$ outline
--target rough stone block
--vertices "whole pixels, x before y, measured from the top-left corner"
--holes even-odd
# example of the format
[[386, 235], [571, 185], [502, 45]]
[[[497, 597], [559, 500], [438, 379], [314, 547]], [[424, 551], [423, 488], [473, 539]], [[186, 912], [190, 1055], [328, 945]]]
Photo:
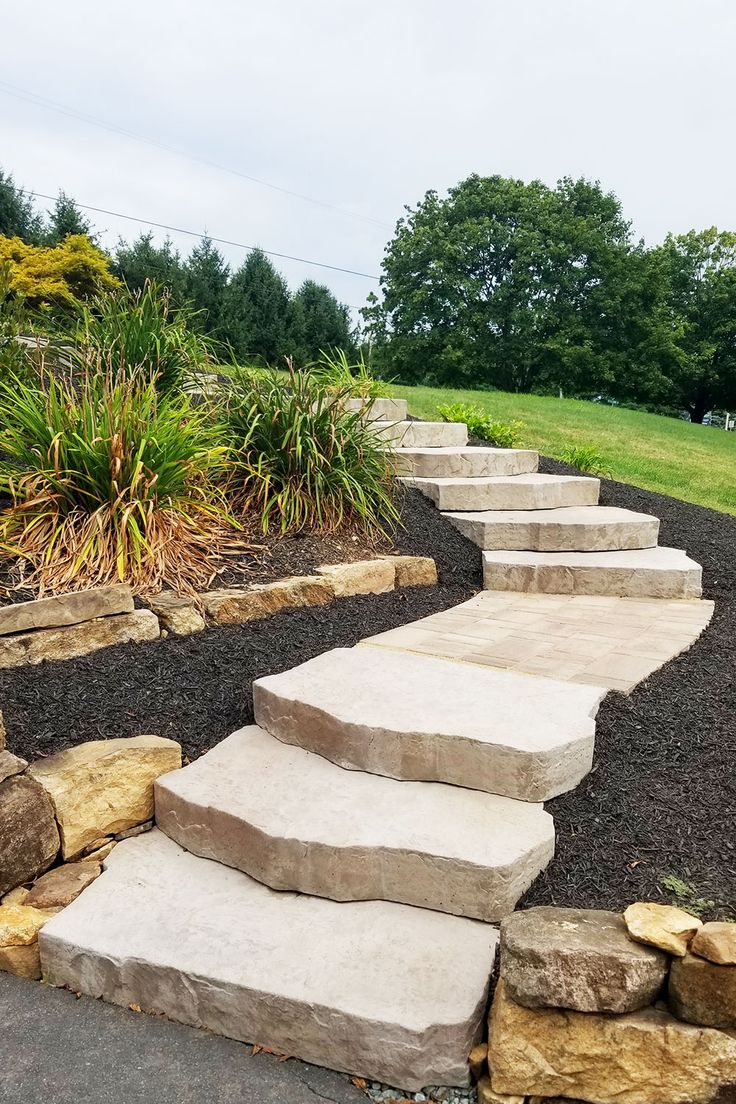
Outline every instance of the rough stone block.
[[237, 624], [264, 618], [284, 609], [327, 604], [336, 597], [331, 581], [317, 576], [297, 576], [271, 583], [258, 585], [249, 588], [220, 590], [202, 594], [201, 599], [207, 616], [216, 624]]
[[498, 932], [488, 925], [424, 909], [377, 901], [341, 904], [309, 896], [275, 892], [232, 869], [187, 853], [157, 830], [119, 844], [107, 861], [104, 875], [46, 925], [41, 934], [41, 961], [50, 982], [125, 1006], [135, 1003], [142, 1009], [326, 1066], [415, 1091], [428, 1084], [465, 1085], [469, 1082], [468, 1052], [479, 1038]]
[[613, 507], [595, 506], [571, 506], [545, 510], [493, 510], [477, 512], [447, 512], [444, 516], [465, 536], [486, 551], [538, 551], [547, 552], [570, 551], [616, 551], [656, 547], [660, 521], [655, 517]]
[[64, 864], [49, 871], [36, 881], [25, 900], [25, 904], [39, 909], [62, 908], [71, 903], [101, 872], [101, 865], [92, 861], [81, 863]]
[[723, 965], [736, 965], [736, 924], [727, 922], [709, 922], [697, 931], [690, 947], [690, 951], [716, 964]]
[[131, 588], [123, 583], [0, 607], [0, 635], [23, 632], [39, 629], [68, 626], [105, 616], [130, 613], [135, 609]]
[[451, 477], [472, 478], [494, 476], [513, 476], [536, 472], [538, 464], [538, 453], [530, 450], [448, 446], [437, 448], [400, 448], [395, 451], [400, 474], [420, 478], [447, 478]]
[[22, 773], [28, 765], [27, 761], [17, 756], [8, 751], [0, 751], [0, 783], [13, 776]]
[[127, 643], [137, 643], [157, 639], [160, 634], [158, 619], [150, 610], [141, 609], [128, 613], [108, 616], [61, 628], [40, 629], [12, 636], [0, 637], [0, 668], [5, 668], [37, 664], [47, 660], [62, 660], [87, 655], [106, 647]]
[[736, 1084], [736, 1039], [720, 1031], [683, 1024], [666, 1012], [652, 1009], [616, 1016], [552, 1009], [529, 1010], [513, 1002], [501, 981], [496, 990], [489, 1023], [489, 1062], [494, 1090], [512, 1094], [580, 1099], [598, 1104], [708, 1104], [733, 1099], [728, 1094]]
[[16, 775], [0, 784], [0, 895], [38, 876], [50, 867], [58, 852], [60, 843], [53, 807], [43, 787], [26, 775]]
[[467, 426], [459, 423], [408, 421], [394, 422], [377, 421], [373, 423], [373, 428], [378, 437], [394, 447], [415, 448], [433, 448], [451, 446], [466, 446], [468, 437]]
[[350, 412], [363, 412], [365, 419], [369, 421], [401, 422], [407, 420], [407, 401], [402, 399], [396, 399], [388, 397], [377, 397], [372, 399], [356, 398], [348, 399], [345, 404], [345, 409]]
[[391, 556], [389, 561], [394, 567], [396, 588], [416, 586], [429, 586], [438, 584], [438, 577], [436, 563], [431, 557], [411, 556]]
[[172, 591], [163, 591], [147, 598], [148, 606], [158, 618], [161, 624], [168, 632], [182, 636], [189, 635], [201, 631], [205, 628], [205, 621], [197, 606], [195, 598], [179, 596]]
[[538, 510], [562, 507], [595, 505], [598, 501], [600, 485], [599, 480], [587, 477], [546, 475], [538, 472], [507, 477], [464, 478], [460, 477], [425, 479], [412, 477], [404, 481], [428, 496], [441, 511]]
[[395, 572], [389, 561], [384, 558], [340, 564], [324, 565], [316, 569], [316, 573], [329, 581], [333, 588], [335, 597], [339, 598], [359, 594], [381, 594], [393, 590], [395, 585]]
[[717, 965], [689, 952], [683, 957], [674, 960], [671, 967], [668, 992], [670, 1008], [678, 1018], [689, 1023], [726, 1030], [736, 1030], [736, 965]]
[[627, 907], [624, 913], [624, 919], [630, 936], [632, 940], [659, 948], [674, 956], [683, 957], [697, 932], [703, 925], [700, 919], [674, 906], [647, 902], [637, 902]]
[[75, 858], [93, 841], [149, 820], [153, 817], [153, 782], [160, 775], [181, 766], [181, 747], [176, 742], [153, 735], [95, 741], [82, 744], [35, 763], [29, 769], [28, 774], [43, 787], [52, 802], [61, 833], [62, 852], [65, 859]]
[[536, 907], [507, 916], [501, 926], [501, 975], [509, 996], [517, 1003], [530, 1008], [558, 1007], [587, 1012], [625, 1013], [640, 1009], [655, 1001], [666, 979], [669, 959], [663, 952], [632, 942], [620, 914], [605, 911]]

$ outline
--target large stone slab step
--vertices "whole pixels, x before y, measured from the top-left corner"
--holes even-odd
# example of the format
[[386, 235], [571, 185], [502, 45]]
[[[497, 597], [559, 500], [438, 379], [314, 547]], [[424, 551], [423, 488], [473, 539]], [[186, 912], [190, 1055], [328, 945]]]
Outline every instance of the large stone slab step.
[[577, 785], [591, 767], [594, 736], [594, 716], [604, 691], [598, 687], [577, 685], [368, 646], [330, 651], [291, 670], [257, 680], [253, 686], [256, 722], [277, 738], [319, 754], [341, 766], [400, 779], [438, 781], [529, 801], [544, 801]]
[[637, 598], [688, 599], [699, 598], [702, 593], [702, 568], [681, 550], [661, 546], [655, 548], [613, 552], [557, 552], [499, 551], [483, 553], [485, 590], [532, 592], [550, 594], [605, 595]]
[[161, 778], [156, 788], [156, 818], [158, 826], [177, 843], [196, 854], [236, 868], [277, 890], [292, 890], [340, 901], [389, 900], [493, 922], [510, 913], [518, 900], [554, 855], [553, 819], [540, 805], [432, 782], [407, 782], [345, 769], [312, 752], [281, 742], [255, 725], [234, 733], [192, 764]]
[[460, 423], [414, 421], [387, 422], [375, 421], [371, 423], [372, 430], [381, 438], [394, 447], [419, 448], [433, 448], [451, 446], [466, 446], [468, 438], [467, 425]]
[[498, 930], [481, 922], [387, 902], [338, 903], [309, 896], [275, 892], [238, 871], [188, 853], [156, 830], [117, 845], [106, 861], [106, 871], [69, 906], [48, 922], [40, 936], [42, 970], [52, 984], [179, 1021], [325, 1066], [415, 1091], [428, 1084], [466, 1085], [468, 1078], [467, 1051], [479, 1040]]
[[538, 453], [532, 450], [453, 446], [436, 448], [400, 448], [396, 450], [401, 474], [423, 478], [450, 477], [473, 478], [487, 476], [511, 476], [536, 472], [538, 465]]
[[484, 550], [578, 551], [605, 551], [650, 548], [657, 545], [660, 520], [653, 516], [613, 507], [595, 506], [572, 506], [548, 510], [529, 510], [466, 512], [447, 512], [443, 515], [462, 533]]
[[428, 496], [441, 511], [533, 510], [555, 509], [560, 507], [597, 505], [601, 481], [587, 477], [549, 475], [538, 473], [529, 473], [510, 476], [467, 478], [458, 477], [434, 478], [405, 477], [403, 481]]
[[358, 398], [348, 399], [345, 403], [345, 409], [349, 412], [362, 413], [366, 421], [385, 421], [390, 422], [407, 420], [407, 400], [386, 397], [377, 397], [372, 399]]

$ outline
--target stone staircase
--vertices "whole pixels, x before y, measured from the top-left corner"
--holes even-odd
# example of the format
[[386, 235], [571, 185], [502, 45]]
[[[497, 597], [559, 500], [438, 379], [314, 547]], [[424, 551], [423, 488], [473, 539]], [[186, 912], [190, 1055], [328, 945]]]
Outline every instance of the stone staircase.
[[[541, 803], [576, 786], [591, 768], [596, 713], [606, 685], [501, 669], [481, 656], [468, 663], [381, 645], [381, 639], [326, 653], [292, 670], [257, 680], [253, 687], [256, 724], [233, 734], [197, 761], [158, 779], [155, 796], [157, 829], [119, 844], [106, 861], [106, 872], [40, 932], [43, 974], [53, 983], [408, 1090], [468, 1083], [467, 1053], [480, 1037], [498, 936], [495, 924], [512, 909], [554, 853], [554, 825]], [[699, 585], [698, 566], [680, 563], [681, 552], [657, 548], [657, 519], [598, 506], [598, 480], [538, 475], [535, 452], [468, 448], [465, 426], [379, 420], [378, 432], [396, 444], [405, 478], [431, 496], [454, 524], [484, 548], [487, 586], [527, 590], [600, 584], [630, 591], [638, 578], [650, 594], [666, 577], [695, 592]], [[478, 616], [459, 607], [442, 647], [472, 647]], [[615, 570], [591, 558], [586, 569], [571, 557], [621, 557]], [[657, 569], [631, 559], [657, 553], [666, 557]], [[405, 415], [401, 402], [392, 399], [384, 414]]]

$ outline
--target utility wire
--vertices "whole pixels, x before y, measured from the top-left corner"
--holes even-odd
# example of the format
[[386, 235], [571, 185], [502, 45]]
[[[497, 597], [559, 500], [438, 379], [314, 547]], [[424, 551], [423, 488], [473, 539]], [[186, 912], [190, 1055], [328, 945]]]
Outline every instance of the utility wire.
[[[372, 280], [379, 281], [381, 277], [347, 268], [266, 249], [259, 246], [255, 246], [213, 236], [174, 226], [132, 216], [75, 201], [75, 205], [85, 210], [91, 211], [177, 233], [195, 237], [201, 240], [207, 237], [210, 241], [251, 251], [258, 249], [271, 256], [282, 259], [286, 259], [321, 268], [344, 273]], [[28, 195], [53, 202], [58, 198], [34, 191], [27, 191]]]
[[173, 154], [231, 174], [274, 191], [338, 213], [346, 217], [357, 219], [389, 231], [394, 229], [387, 224], [373, 218], [275, 184], [233, 168], [158, 141], [49, 99], [34, 92], [17, 87], [0, 79], [0, 92], [53, 111], [149, 145]]

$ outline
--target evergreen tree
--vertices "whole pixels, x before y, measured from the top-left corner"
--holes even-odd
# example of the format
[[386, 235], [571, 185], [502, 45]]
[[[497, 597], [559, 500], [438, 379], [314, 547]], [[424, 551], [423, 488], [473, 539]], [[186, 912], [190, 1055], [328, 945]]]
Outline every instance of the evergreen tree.
[[131, 291], [142, 290], [147, 280], [152, 280], [161, 288], [165, 288], [170, 292], [173, 302], [179, 306], [186, 300], [186, 277], [180, 256], [168, 237], [160, 247], [153, 244], [153, 232], [142, 233], [133, 243], [129, 244], [120, 239], [116, 252], [113, 267], [114, 274], [124, 281]]
[[8, 237], [19, 237], [28, 244], [38, 244], [42, 235], [42, 220], [35, 210], [32, 198], [20, 187], [16, 185], [11, 174], [5, 173], [0, 167], [0, 235]]
[[225, 301], [229, 277], [229, 268], [219, 250], [214, 245], [209, 237], [205, 236], [193, 250], [184, 266], [184, 272], [186, 295], [197, 314], [197, 324], [202, 331], [218, 339], [225, 338], [224, 321]]
[[43, 234], [45, 244], [52, 245], [60, 244], [70, 235], [85, 235], [94, 243], [97, 237], [91, 231], [91, 224], [82, 214], [75, 201], [61, 190], [53, 207], [47, 217], [46, 227]]
[[306, 280], [294, 296], [292, 307], [292, 343], [295, 357], [300, 365], [317, 360], [322, 351], [342, 350], [351, 358], [357, 353], [348, 307], [340, 303], [328, 288], [311, 280]]
[[225, 305], [224, 333], [240, 363], [259, 359], [268, 364], [276, 364], [291, 352], [291, 301], [286, 283], [262, 250], [255, 248], [233, 276], [228, 287]]

